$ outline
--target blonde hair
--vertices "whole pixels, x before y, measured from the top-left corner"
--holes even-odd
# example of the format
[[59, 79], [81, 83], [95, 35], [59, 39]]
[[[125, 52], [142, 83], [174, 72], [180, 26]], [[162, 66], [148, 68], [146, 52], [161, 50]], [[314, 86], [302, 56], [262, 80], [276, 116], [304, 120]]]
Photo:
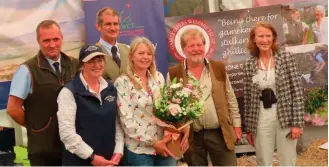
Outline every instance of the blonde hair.
[[142, 89], [142, 85], [135, 79], [134, 74], [136, 73], [135, 71], [134, 64], [131, 57], [136, 51], [140, 44], [144, 44], [150, 49], [152, 57], [152, 61], [148, 69], [150, 72], [153, 78], [156, 78], [156, 74], [155, 55], [155, 50], [153, 45], [151, 41], [145, 37], [135, 37], [132, 41], [131, 43], [129, 52], [128, 57], [128, 63], [127, 70], [126, 74], [134, 86], [137, 90]]
[[205, 38], [202, 32], [196, 28], [191, 28], [186, 30], [181, 34], [180, 38], [181, 44], [180, 42], [181, 46], [181, 47], [183, 50], [186, 46], [188, 40], [193, 39], [201, 38], [202, 41], [205, 46]]
[[249, 51], [252, 56], [259, 57], [259, 49], [256, 44], [255, 41], [255, 32], [256, 28], [261, 27], [265, 28], [270, 29], [273, 35], [273, 42], [271, 47], [273, 54], [273, 55], [278, 52], [279, 48], [279, 46], [276, 42], [277, 38], [277, 33], [275, 29], [270, 23], [266, 22], [257, 22], [253, 27], [250, 32], [249, 35], [249, 39], [247, 45], [247, 47]]

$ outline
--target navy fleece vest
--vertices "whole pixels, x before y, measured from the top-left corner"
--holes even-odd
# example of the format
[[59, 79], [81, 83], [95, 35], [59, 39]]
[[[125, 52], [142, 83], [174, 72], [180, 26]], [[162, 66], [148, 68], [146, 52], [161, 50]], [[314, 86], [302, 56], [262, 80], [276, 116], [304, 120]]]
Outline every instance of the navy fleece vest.
[[[117, 98], [117, 90], [113, 85], [109, 83], [109, 85], [106, 89], [102, 90], [101, 95], [102, 103], [93, 95], [86, 89], [81, 80], [78, 73], [75, 77], [74, 80], [65, 85], [74, 95], [77, 107], [76, 120], [76, 132], [81, 136], [83, 141], [89, 145], [94, 151], [96, 155], [100, 155], [105, 157], [106, 159], [110, 160], [112, 156], [114, 150], [115, 144], [115, 119], [117, 111], [117, 106], [116, 102]], [[76, 166], [86, 166], [91, 165], [87, 161], [82, 159], [66, 150], [63, 146], [63, 166], [69, 166], [73, 165]]]

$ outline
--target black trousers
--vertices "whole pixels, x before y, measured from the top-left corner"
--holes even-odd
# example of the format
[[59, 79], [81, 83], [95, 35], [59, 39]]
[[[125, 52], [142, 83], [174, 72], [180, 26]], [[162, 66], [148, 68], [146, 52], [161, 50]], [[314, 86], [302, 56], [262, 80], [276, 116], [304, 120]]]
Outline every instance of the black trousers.
[[61, 153], [35, 153], [33, 154], [29, 154], [28, 156], [30, 161], [30, 165], [33, 166], [62, 166], [62, 160]]

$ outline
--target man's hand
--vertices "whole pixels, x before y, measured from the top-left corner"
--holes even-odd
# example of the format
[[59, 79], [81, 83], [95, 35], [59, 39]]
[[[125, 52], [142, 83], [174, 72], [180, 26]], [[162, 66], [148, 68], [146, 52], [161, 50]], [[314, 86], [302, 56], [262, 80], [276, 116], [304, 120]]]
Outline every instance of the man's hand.
[[241, 140], [242, 136], [242, 131], [241, 127], [234, 127], [234, 129], [237, 139], [236, 143], [239, 144]]
[[249, 133], [248, 131], [247, 136], [248, 143], [254, 147], [254, 140], [253, 135], [250, 131]]
[[293, 136], [291, 136], [293, 140], [298, 139], [302, 134], [302, 129], [298, 127], [292, 127], [291, 130], [291, 135]]
[[119, 153], [117, 153], [113, 154], [113, 156], [111, 157], [111, 161], [114, 163], [119, 164], [120, 161], [123, 155]]
[[103, 156], [95, 155], [93, 161], [90, 163], [94, 166], [113, 166], [118, 165], [118, 164], [111, 161], [105, 159]]
[[171, 136], [167, 135], [168, 136], [164, 136], [164, 138], [162, 140], [158, 141], [156, 141], [153, 145], [153, 147], [158, 155], [160, 155], [164, 157], [168, 157], [168, 155], [172, 157], [175, 157], [168, 149], [166, 145], [167, 142], [171, 141], [172, 137], [171, 139]]
[[190, 132], [190, 126], [186, 126], [186, 127], [182, 129], [183, 138], [182, 139], [180, 145], [181, 150], [185, 151], [189, 148], [189, 144], [188, 140]]

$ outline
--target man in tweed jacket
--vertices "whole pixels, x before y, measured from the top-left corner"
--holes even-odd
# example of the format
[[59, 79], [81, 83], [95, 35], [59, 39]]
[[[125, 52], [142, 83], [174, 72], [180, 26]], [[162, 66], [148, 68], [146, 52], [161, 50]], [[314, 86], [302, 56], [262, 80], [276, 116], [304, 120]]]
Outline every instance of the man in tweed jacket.
[[207, 156], [210, 156], [212, 165], [217, 166], [236, 166], [235, 144], [240, 141], [242, 134], [240, 115], [236, 98], [228, 77], [226, 73], [225, 64], [212, 60], [207, 60], [205, 57], [205, 38], [200, 30], [193, 28], [189, 28], [182, 33], [180, 39], [182, 49], [187, 58], [181, 63], [169, 68], [169, 72], [167, 76], [171, 82], [174, 78], [183, 80], [183, 84], [185, 85], [194, 80], [198, 80], [199, 81], [203, 96], [200, 100], [204, 100], [205, 104], [205, 110], [204, 114], [195, 120], [190, 129], [189, 138], [190, 149], [184, 154], [184, 159], [188, 164], [190, 166], [207, 166], [208, 164]]
[[[248, 43], [248, 48], [252, 56], [245, 64], [244, 85], [245, 124], [246, 128], [248, 142], [256, 148], [256, 154], [258, 165], [265, 166], [271, 166], [273, 162], [273, 153], [276, 145], [279, 156], [279, 164], [291, 166], [295, 165], [297, 155], [296, 150], [297, 140], [301, 135], [304, 124], [304, 109], [302, 92], [294, 58], [289, 52], [280, 51], [276, 42], [277, 34], [273, 26], [265, 22], [258, 22], [251, 30]], [[264, 93], [264, 91], [273, 92], [269, 94]]]
[[104, 7], [97, 12], [96, 19], [96, 27], [100, 34], [100, 41], [96, 44], [102, 48], [103, 52], [107, 54], [105, 57], [105, 61], [106, 63], [104, 71], [103, 76], [105, 80], [114, 82], [121, 74], [126, 72], [128, 61], [129, 46], [123, 43], [119, 43], [117, 39], [119, 35], [120, 30], [120, 26], [119, 21], [120, 23], [119, 13], [111, 7]]

